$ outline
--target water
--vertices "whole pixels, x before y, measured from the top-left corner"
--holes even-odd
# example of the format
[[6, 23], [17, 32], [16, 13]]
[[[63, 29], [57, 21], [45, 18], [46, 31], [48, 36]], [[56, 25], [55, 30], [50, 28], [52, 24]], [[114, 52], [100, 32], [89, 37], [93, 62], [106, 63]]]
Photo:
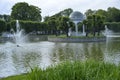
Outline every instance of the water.
[[26, 43], [27, 41], [27, 37], [24, 33], [24, 30], [22, 29], [20, 29], [20, 24], [18, 20], [16, 20], [16, 32], [13, 33], [14, 37], [14, 42], [19, 45], [20, 44]]
[[38, 66], [42, 68], [45, 68], [53, 64], [54, 64], [67, 60], [73, 61], [78, 60], [85, 60], [91, 58], [95, 59], [96, 60], [101, 60], [103, 61], [117, 64], [120, 63], [120, 41], [111, 40], [107, 42], [97, 43], [56, 43], [44, 41], [42, 42], [31, 43], [27, 43], [19, 47], [15, 47], [17, 46], [14, 44], [9, 43], [3, 44], [0, 45], [0, 77], [4, 77], [12, 75], [21, 74], [19, 73], [24, 73], [30, 70], [30, 67], [34, 68], [32, 67]]
[[29, 72], [30, 68], [33, 68], [37, 66], [43, 69], [44, 69], [51, 65], [68, 60], [71, 61], [78, 61], [85, 60], [91, 58], [95, 59], [97, 62], [98, 60], [103, 61], [118, 64], [120, 63], [120, 37], [108, 37], [106, 42], [96, 43], [57, 43], [45, 41], [41, 42], [31, 42], [33, 43], [27, 42], [26, 44], [26, 39], [24, 36], [22, 31], [19, 26], [19, 22], [18, 21], [16, 22], [17, 28], [16, 33], [14, 33], [15, 43], [8, 42], [3, 44], [0, 44], [0, 77], [5, 77], [18, 74]]

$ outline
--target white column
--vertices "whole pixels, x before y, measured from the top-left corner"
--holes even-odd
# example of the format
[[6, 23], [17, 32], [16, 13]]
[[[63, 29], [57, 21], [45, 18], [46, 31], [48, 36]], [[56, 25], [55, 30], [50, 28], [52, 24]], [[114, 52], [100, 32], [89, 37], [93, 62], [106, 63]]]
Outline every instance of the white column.
[[77, 22], [75, 22], [75, 26], [76, 36], [78, 36], [78, 27]]
[[86, 33], [85, 32], [85, 25], [83, 23], [83, 30], [82, 34], [84, 37]]

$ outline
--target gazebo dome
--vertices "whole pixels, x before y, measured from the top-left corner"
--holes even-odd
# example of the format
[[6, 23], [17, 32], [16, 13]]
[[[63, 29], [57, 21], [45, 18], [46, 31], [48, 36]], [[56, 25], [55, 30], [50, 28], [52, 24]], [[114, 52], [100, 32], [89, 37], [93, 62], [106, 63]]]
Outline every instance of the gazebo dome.
[[72, 12], [70, 16], [70, 19], [73, 21], [79, 21], [80, 22], [84, 20], [85, 19], [84, 15], [80, 12], [76, 11], [74, 12]]

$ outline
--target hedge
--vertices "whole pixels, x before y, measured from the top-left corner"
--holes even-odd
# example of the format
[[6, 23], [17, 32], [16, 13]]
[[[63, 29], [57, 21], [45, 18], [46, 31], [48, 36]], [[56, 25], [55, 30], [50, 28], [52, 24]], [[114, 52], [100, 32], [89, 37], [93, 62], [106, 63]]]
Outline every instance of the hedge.
[[106, 22], [105, 25], [107, 25], [108, 29], [109, 29], [115, 32], [120, 32], [120, 22]]
[[0, 20], [0, 32], [1, 34], [4, 30], [5, 32], [6, 26], [6, 22], [2, 20]]
[[[35, 32], [38, 31], [43, 31], [47, 30], [47, 24], [43, 22], [39, 22], [29, 21], [19, 21], [20, 25], [20, 28], [24, 29], [26, 33], [32, 32], [35, 31]], [[16, 21], [11, 21], [8, 25], [8, 27], [13, 28], [15, 31], [16, 29]]]

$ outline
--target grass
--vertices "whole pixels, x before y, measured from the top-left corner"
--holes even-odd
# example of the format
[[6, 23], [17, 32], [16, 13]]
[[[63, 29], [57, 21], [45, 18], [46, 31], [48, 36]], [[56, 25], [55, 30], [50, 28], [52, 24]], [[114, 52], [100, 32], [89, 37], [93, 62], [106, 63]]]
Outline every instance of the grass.
[[[48, 37], [55, 38], [93, 38], [95, 37], [91, 34], [90, 33], [87, 37], [85, 36], [72, 36], [68, 37], [65, 35], [61, 35], [55, 36], [56, 35], [51, 35]], [[97, 35], [96, 34], [95, 38], [99, 38], [106, 37], [104, 35], [100, 34], [99, 36]]]
[[89, 60], [85, 61], [78, 62], [80, 61], [72, 62], [67, 62], [61, 63], [53, 67], [54, 66], [48, 67], [48, 68], [44, 70], [37, 68], [37, 67], [31, 70], [31, 72], [30, 72], [26, 75], [22, 75], [18, 76], [10, 77], [4, 79], [0, 79], [1, 80], [120, 80], [120, 65], [116, 66], [115, 64], [106, 63], [101, 61]]
[[27, 77], [28, 79], [28, 74], [22, 74], [20, 75], [12, 76], [5, 78], [1, 78], [0, 80], [28, 80]]

